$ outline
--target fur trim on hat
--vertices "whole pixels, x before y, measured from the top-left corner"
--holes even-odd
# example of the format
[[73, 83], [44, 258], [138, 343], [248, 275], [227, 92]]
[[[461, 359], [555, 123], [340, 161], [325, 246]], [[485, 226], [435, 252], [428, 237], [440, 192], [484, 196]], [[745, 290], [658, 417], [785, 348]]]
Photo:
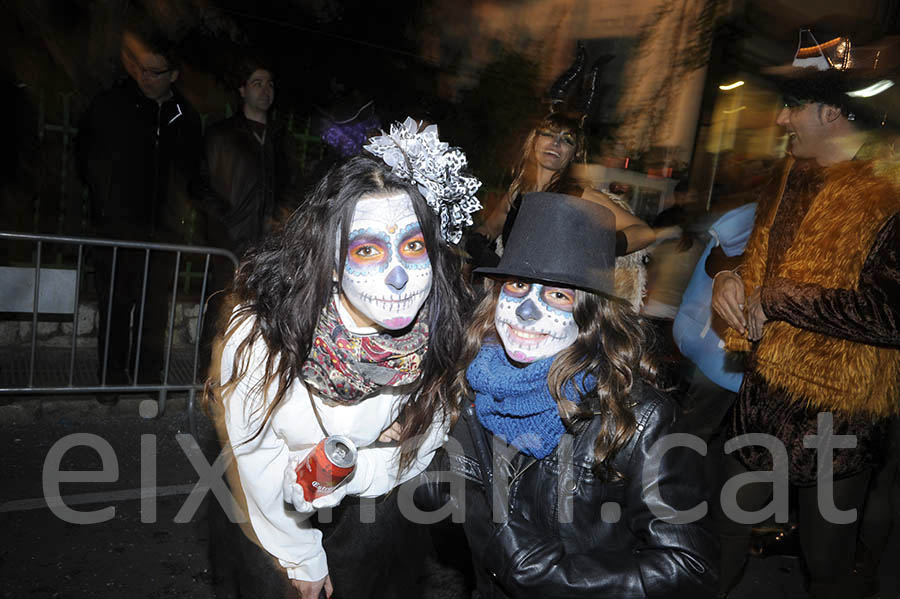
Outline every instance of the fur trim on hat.
[[[615, 261], [614, 287], [616, 296], [628, 302], [635, 312], [639, 312], [643, 304], [646, 291], [647, 276], [646, 269], [646, 264], [649, 254], [649, 250], [645, 248], [625, 255], [617, 257]], [[613, 194], [602, 192], [617, 205], [628, 212], [633, 214], [631, 207], [624, 199]]]

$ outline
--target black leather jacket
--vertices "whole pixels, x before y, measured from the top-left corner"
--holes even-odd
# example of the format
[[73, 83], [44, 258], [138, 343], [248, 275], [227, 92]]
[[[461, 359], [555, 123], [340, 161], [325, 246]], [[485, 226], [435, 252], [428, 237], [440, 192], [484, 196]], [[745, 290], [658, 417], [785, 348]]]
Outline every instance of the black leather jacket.
[[[593, 443], [600, 426], [600, 416], [585, 425], [576, 435], [564, 437], [554, 453], [537, 461], [496, 440], [480, 425], [471, 406], [467, 407], [451, 433], [451, 439], [428, 473], [421, 475], [415, 497], [419, 507], [434, 508], [449, 502], [464, 510], [464, 527], [472, 552], [480, 598], [531, 597], [606, 597], [618, 599], [654, 597], [713, 597], [717, 582], [718, 544], [707, 518], [681, 524], [672, 520], [675, 515], [703, 503], [708, 495], [700, 455], [686, 447], [676, 447], [655, 458], [651, 448], [663, 437], [676, 431], [674, 402], [646, 385], [636, 384], [632, 396], [638, 427], [630, 442], [615, 456], [613, 467], [624, 476], [620, 482], [604, 482], [592, 471]], [[495, 506], [509, 502], [508, 520], [502, 507], [492, 519], [484, 480], [493, 488]], [[477, 449], [478, 435], [492, 459], [492, 471], [485, 472]], [[432, 483], [438, 470], [449, 471], [451, 483]]]
[[200, 207], [207, 220], [207, 242], [211, 245], [227, 248], [238, 254], [269, 231], [273, 220], [278, 219], [279, 208], [294, 204], [298, 170], [296, 149], [292, 135], [280, 122], [270, 122], [261, 143], [254, 133], [253, 126], [240, 109], [235, 115], [210, 127], [206, 133], [204, 158], [201, 164], [200, 177], [195, 182], [195, 193], [200, 199]]
[[91, 193], [92, 223], [97, 234], [105, 237], [176, 242], [183, 243], [188, 240], [190, 201], [187, 188], [197, 169], [201, 152], [201, 131], [199, 115], [177, 89], [172, 88], [172, 96], [161, 104], [145, 97], [133, 79], [125, 78], [110, 89], [99, 94], [92, 102], [80, 121], [75, 148], [81, 174]]

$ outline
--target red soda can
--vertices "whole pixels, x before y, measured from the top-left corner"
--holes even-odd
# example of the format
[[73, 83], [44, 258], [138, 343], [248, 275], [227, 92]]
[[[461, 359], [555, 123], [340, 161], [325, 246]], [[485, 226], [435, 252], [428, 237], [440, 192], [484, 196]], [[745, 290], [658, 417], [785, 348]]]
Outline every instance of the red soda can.
[[353, 472], [357, 459], [357, 450], [354, 443], [347, 437], [340, 435], [331, 435], [318, 443], [304, 461], [297, 466], [297, 483], [302, 487], [306, 501], [311, 501], [315, 498], [330, 494], [343, 480]]

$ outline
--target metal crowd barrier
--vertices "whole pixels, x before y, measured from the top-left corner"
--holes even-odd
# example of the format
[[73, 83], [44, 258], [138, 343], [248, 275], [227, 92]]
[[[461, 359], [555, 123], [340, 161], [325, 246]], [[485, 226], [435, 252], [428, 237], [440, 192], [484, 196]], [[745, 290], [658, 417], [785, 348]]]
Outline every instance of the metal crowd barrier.
[[[237, 267], [238, 261], [234, 254], [224, 249], [210, 247], [51, 235], [0, 232], [0, 247], [23, 242], [31, 244], [31, 261], [28, 265], [0, 266], [0, 320], [25, 322], [22, 316], [30, 313], [30, 342], [27, 348], [11, 346], [0, 347], [0, 395], [43, 395], [125, 393], [143, 392], [157, 395], [158, 415], [163, 413], [168, 392], [187, 392], [191, 430], [195, 432], [194, 407], [197, 391], [202, 390], [205, 373], [198, 373], [208, 286], [213, 258], [217, 258], [215, 268]], [[143, 251], [143, 274], [139, 304], [133, 308], [131, 334], [137, 335], [136, 354], [128, 359], [139, 372], [143, 348], [141, 338], [148, 294], [169, 292], [167, 329], [160, 383], [139, 383], [136, 375], [126, 384], [108, 384], [109, 342], [117, 263], [121, 250]], [[79, 302], [86, 269], [85, 248], [112, 248], [103, 358], [94, 346], [78, 347]], [[195, 257], [203, 263], [195, 337], [191, 346], [174, 348], [176, 307], [179, 299], [179, 277], [184, 276], [182, 265]], [[151, 252], [174, 257], [174, 266], [171, 271], [171, 290], [147, 289]], [[67, 322], [71, 317], [71, 333], [68, 347], [38, 345], [38, 335], [40, 323]], [[66, 247], [75, 260], [74, 268], [47, 264], [41, 260], [47, 245], [55, 248]]]

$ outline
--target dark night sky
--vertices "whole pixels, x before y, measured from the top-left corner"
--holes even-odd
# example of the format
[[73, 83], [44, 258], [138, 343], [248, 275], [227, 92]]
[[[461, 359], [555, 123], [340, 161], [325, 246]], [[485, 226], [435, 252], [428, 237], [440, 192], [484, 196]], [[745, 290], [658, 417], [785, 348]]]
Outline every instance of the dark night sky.
[[[532, 109], [530, 66], [507, 56], [475, 88], [452, 100], [438, 96], [438, 79], [456, 68], [443, 47], [445, 66], [438, 67], [421, 58], [420, 48], [424, 34], [435, 36], [442, 23], [430, 23], [429, 2], [421, 0], [396, 0], [388, 6], [360, 0], [219, 0], [213, 3], [202, 0], [12, 0], [0, 5], [0, 31], [8, 50], [0, 61], [1, 80], [13, 102], [13, 143], [5, 146], [14, 155], [4, 162], [4, 212], [17, 214], [3, 228], [26, 230], [56, 231], [58, 222], [48, 209], [68, 202], [65, 230], [76, 234], [81, 193], [80, 182], [69, 164], [66, 200], [57, 199], [61, 187], [62, 135], [50, 132], [41, 140], [36, 134], [39, 122], [62, 124], [68, 111], [69, 125], [74, 125], [92, 98], [124, 73], [119, 60], [119, 37], [126, 17], [143, 10], [167, 32], [184, 41], [185, 65], [179, 85], [209, 124], [224, 117], [226, 101], [234, 108], [237, 97], [222, 83], [235, 57], [249, 51], [261, 51], [273, 58], [277, 80], [276, 107], [282, 117], [290, 112], [302, 119], [318, 116], [316, 106], [335, 112], [373, 99], [383, 127], [408, 115], [440, 122], [443, 139], [468, 149], [471, 164], [488, 180], [499, 179], [509, 160], [497, 157], [513, 145], [501, 142], [520, 119], [516, 101]], [[517, 72], [526, 93], [512, 93], [507, 74]], [[40, 220], [26, 206], [41, 201]], [[458, 10], [466, 10], [466, 0], [462, 0]]]
[[[276, 1], [253, 3], [226, 0], [219, 3], [223, 15], [232, 20], [246, 37], [247, 46], [207, 35], [195, 34], [197, 67], [214, 72], [223, 70], [222, 58], [245, 47], [260, 48], [276, 62], [281, 106], [306, 111], [312, 105], [330, 105], [338, 97], [355, 89], [363, 96], [375, 98], [382, 107], [389, 104], [398, 112], [405, 112], [417, 99], [434, 94], [433, 69], [419, 58], [416, 30], [421, 18], [422, 2], [393, 2], [390, 11], [360, 1], [304, 3]], [[210, 47], [219, 48], [225, 52], [209, 52]]]

